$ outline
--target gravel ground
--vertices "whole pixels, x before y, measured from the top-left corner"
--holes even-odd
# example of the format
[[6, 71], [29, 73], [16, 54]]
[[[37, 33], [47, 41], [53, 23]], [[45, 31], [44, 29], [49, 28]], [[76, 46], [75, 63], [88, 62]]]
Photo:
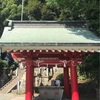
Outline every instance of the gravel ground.
[[9, 93], [7, 94], [0, 93], [0, 100], [11, 100], [11, 99], [13, 96], [14, 95]]

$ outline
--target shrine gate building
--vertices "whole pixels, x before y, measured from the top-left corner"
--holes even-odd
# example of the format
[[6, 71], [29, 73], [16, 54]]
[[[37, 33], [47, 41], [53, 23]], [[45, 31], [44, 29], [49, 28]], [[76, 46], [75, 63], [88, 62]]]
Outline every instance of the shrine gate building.
[[[64, 70], [64, 94], [69, 97], [70, 97], [70, 93], [71, 91], [71, 100], [80, 100], [79, 95], [78, 88], [77, 75], [76, 66], [80, 63], [82, 62], [81, 59], [86, 53], [89, 53], [100, 52], [99, 43], [100, 45], [100, 39], [96, 36], [90, 31], [88, 29], [86, 23], [78, 21], [77, 22], [71, 21], [73, 22], [67, 22], [49, 21], [10, 21], [8, 27], [5, 27], [1, 38], [0, 41], [0, 47], [2, 50], [2, 52], [5, 51], [12, 54], [13, 58], [19, 58], [23, 60], [23, 57], [26, 64], [26, 87], [25, 100], [32, 100], [33, 94], [34, 94], [33, 91], [34, 85], [33, 87], [34, 77], [33, 79], [34, 69], [36, 67], [48, 66], [52, 67], [56, 65], [58, 67], [62, 67]], [[70, 69], [71, 81], [71, 89], [70, 91], [69, 75], [68, 69]]]

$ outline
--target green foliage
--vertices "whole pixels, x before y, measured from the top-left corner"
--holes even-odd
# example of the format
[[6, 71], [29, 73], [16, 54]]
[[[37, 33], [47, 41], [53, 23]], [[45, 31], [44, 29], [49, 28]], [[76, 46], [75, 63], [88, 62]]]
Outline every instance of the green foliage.
[[10, 13], [9, 11], [10, 16], [9, 14], [9, 19], [14, 19], [17, 15], [17, 5], [16, 4], [12, 4], [10, 8]]
[[97, 53], [93, 53], [95, 54], [88, 54], [84, 59], [84, 63], [79, 66], [79, 69], [80, 75], [85, 75], [86, 78], [90, 78], [92, 80], [96, 80], [94, 81], [98, 82], [100, 78], [99, 77], [99, 54]]
[[42, 20], [53, 20], [57, 19], [56, 12], [58, 10], [53, 7], [49, 7], [51, 6], [44, 5], [41, 12], [42, 16]]
[[5, 60], [0, 59], [0, 67], [4, 68], [5, 70], [7, 68], [8, 64]]
[[8, 63], [4, 60], [0, 59], [0, 77], [2, 74], [4, 69], [7, 69]]
[[[99, 20], [99, 0], [24, 0], [24, 8], [23, 19], [26, 20], [63, 20], [79, 20], [86, 21], [88, 24], [90, 30], [91, 30], [98, 36], [100, 35]], [[21, 14], [22, 4], [22, 0], [0, 0], [0, 32], [2, 32], [4, 24], [5, 26], [6, 24], [6, 19], [17, 20], [21, 20]]]
[[42, 5], [40, 1], [36, 0], [29, 0], [28, 5], [28, 12], [31, 18], [36, 20], [40, 20], [41, 18], [41, 9]]
[[10, 54], [8, 54], [5, 52], [1, 54], [0, 65], [0, 75], [2, 75], [3, 71], [4, 71], [4, 69], [8, 76], [9, 73], [9, 76], [13, 74], [10, 72], [12, 72], [19, 66], [18, 63], [15, 62]]
[[87, 22], [90, 29], [91, 30], [95, 32], [95, 34], [99, 36], [100, 35], [99, 22], [99, 0], [54, 0], [58, 3], [57, 4], [61, 10], [60, 18], [58, 19], [63, 20], [69, 19], [74, 20], [83, 20]]
[[[0, 33], [4, 32], [3, 31], [3, 24], [1, 14], [1, 8], [0, 11]], [[3, 34], [0, 34], [0, 38], [1, 36]]]
[[46, 0], [46, 5], [53, 6], [57, 6], [57, 4], [56, 0]]
[[[94, 31], [96, 33], [96, 35], [98, 35], [99, 36], [100, 35], [100, 29], [99, 29], [99, 1], [98, 0], [89, 0], [86, 4], [87, 7], [84, 7], [84, 13], [85, 13], [85, 17], [88, 23], [90, 30]], [[87, 8], [88, 7], [88, 8]]]
[[[9, 1], [5, 0], [0, 0], [1, 2], [2, 7], [1, 8], [1, 15], [2, 21], [5, 25], [6, 19], [15, 20], [20, 20], [21, 18], [21, 0], [7, 0]], [[27, 10], [24, 10], [24, 15], [25, 17], [23, 18], [28, 19], [28, 17], [26, 13], [27, 13]], [[25, 4], [27, 4], [27, 2], [29, 1], [25, 0]], [[26, 8], [26, 7], [25, 6], [25, 8]], [[25, 11], [26, 11], [26, 12], [25, 13]]]

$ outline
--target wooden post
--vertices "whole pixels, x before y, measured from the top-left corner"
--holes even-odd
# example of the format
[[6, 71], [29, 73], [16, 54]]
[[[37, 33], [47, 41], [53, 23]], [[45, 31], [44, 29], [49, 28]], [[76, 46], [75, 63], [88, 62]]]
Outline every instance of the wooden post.
[[77, 76], [76, 67], [77, 63], [76, 65], [74, 61], [72, 61], [70, 69], [71, 69], [71, 83], [72, 95], [72, 99], [70, 100], [79, 100], [79, 96], [78, 87]]
[[33, 70], [32, 61], [31, 60], [27, 60], [26, 63], [26, 91], [25, 100], [32, 100], [33, 92]]
[[69, 78], [69, 74], [68, 67], [65, 67], [64, 70], [64, 92], [65, 96], [70, 97], [71, 95], [70, 87]]

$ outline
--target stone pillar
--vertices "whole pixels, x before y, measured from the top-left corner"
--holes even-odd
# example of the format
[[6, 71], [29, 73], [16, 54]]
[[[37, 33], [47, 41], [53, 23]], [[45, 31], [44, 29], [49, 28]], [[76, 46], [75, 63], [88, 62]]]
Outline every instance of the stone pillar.
[[26, 91], [25, 100], [32, 100], [33, 92], [33, 70], [32, 61], [31, 60], [27, 60], [26, 63]]
[[74, 60], [71, 64], [70, 68], [71, 70], [71, 83], [72, 95], [72, 99], [70, 100], [79, 100], [79, 95], [78, 88], [77, 75], [76, 68], [76, 64], [74, 64]]
[[65, 67], [64, 70], [64, 93], [66, 97], [70, 97], [71, 95], [70, 87], [69, 78], [69, 74], [68, 67]]

